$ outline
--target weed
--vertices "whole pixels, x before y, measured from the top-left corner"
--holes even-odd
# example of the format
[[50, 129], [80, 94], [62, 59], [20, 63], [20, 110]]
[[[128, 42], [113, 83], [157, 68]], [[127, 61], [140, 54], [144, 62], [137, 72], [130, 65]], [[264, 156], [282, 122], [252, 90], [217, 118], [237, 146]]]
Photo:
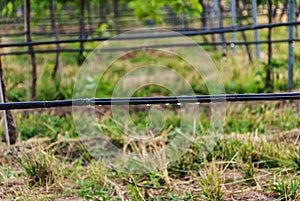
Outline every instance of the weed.
[[[31, 195], [39, 186], [56, 185], [60, 187], [62, 177], [68, 188], [63, 193], [75, 195], [87, 200], [119, 200], [124, 198], [123, 191], [127, 192], [132, 200], [143, 200], [149, 197], [155, 197], [151, 200], [191, 200], [199, 198], [192, 193], [171, 191], [172, 182], [178, 179], [184, 183], [186, 179], [194, 181], [190, 176], [201, 169], [200, 176], [197, 174], [198, 183], [203, 194], [202, 198], [208, 200], [221, 200], [225, 198], [223, 188], [225, 174], [235, 171], [234, 167], [239, 166], [237, 179], [229, 174], [228, 181], [238, 186], [245, 186], [245, 180], [253, 186], [258, 173], [267, 172], [272, 174], [276, 171], [286, 168], [290, 170], [286, 178], [300, 170], [299, 148], [283, 143], [279, 139], [264, 142], [264, 137], [272, 139], [272, 134], [300, 127], [299, 112], [295, 106], [286, 102], [278, 103], [239, 103], [229, 104], [226, 122], [224, 124], [224, 133], [228, 134], [235, 133], [237, 137], [226, 135], [216, 143], [211, 153], [205, 158], [203, 148], [206, 142], [196, 139], [178, 161], [167, 164], [164, 146], [170, 142], [181, 122], [176, 108], [172, 106], [173, 110], [166, 115], [166, 122], [161, 128], [162, 134], [147, 141], [131, 138], [126, 132], [126, 126], [118, 125], [113, 119], [109, 119], [102, 115], [96, 122], [98, 128], [91, 128], [91, 133], [101, 133], [111, 139], [111, 143], [118, 148], [130, 153], [135, 153], [139, 159], [148, 158], [150, 154], [157, 155], [152, 161], [146, 161], [147, 165], [136, 164], [136, 168], [147, 170], [159, 169], [141, 176], [136, 176], [132, 184], [127, 184], [121, 181], [120, 174], [116, 171], [109, 171], [98, 164], [94, 163], [94, 159], [83, 146], [71, 143], [68, 138], [77, 137], [71, 116], [67, 115], [60, 116], [47, 112], [24, 113], [16, 112], [16, 120], [22, 141], [34, 137], [50, 137], [53, 143], [47, 146], [54, 153], [50, 153], [37, 149], [35, 153], [31, 152], [25, 154], [18, 160], [23, 172], [19, 174], [14, 172], [15, 167], [5, 166], [0, 167], [0, 200], [4, 199], [1, 194], [2, 184], [26, 176], [33, 191], [26, 186], [14, 195], [8, 195], [10, 200], [48, 200], [54, 198], [44, 195]], [[106, 73], [104, 77], [99, 80], [99, 75], [95, 74], [87, 85], [83, 85], [81, 97], [86, 97], [90, 87], [97, 87], [94, 97], [110, 97], [116, 85], [125, 74], [132, 71], [137, 66], [143, 66], [150, 63], [157, 64], [171, 68], [186, 79], [196, 94], [209, 94], [202, 77], [186, 62], [182, 59], [161, 51], [145, 50], [131, 53], [113, 63]], [[243, 64], [243, 50], [240, 49], [237, 55], [231, 58], [221, 58], [220, 53], [211, 47], [206, 47], [214, 60], [221, 75], [227, 93], [256, 93], [265, 92], [265, 57], [252, 66]], [[46, 55], [37, 55], [37, 59], [38, 69], [38, 100], [64, 99], [71, 98], [76, 73], [79, 69], [77, 64], [82, 62], [87, 52], [82, 57], [76, 53], [61, 53], [61, 69], [53, 81], [51, 77], [54, 57]], [[3, 57], [5, 69], [5, 79], [8, 95], [10, 101], [26, 101], [27, 78], [29, 86], [31, 77], [26, 75], [26, 62], [30, 68], [27, 56]], [[286, 67], [286, 51], [287, 44], [280, 44], [278, 50], [274, 52], [274, 58], [271, 63], [274, 68], [274, 90], [285, 90], [287, 80]], [[279, 198], [283, 200], [299, 199], [299, 180], [296, 176], [286, 180], [279, 178], [272, 186], [272, 191], [278, 194]], [[151, 122], [143, 108], [141, 112], [130, 107], [131, 118], [136, 127], [158, 129], [161, 121], [159, 114], [153, 117], [155, 121]], [[204, 109], [200, 111], [199, 118], [195, 127], [197, 138], [206, 135], [210, 126], [210, 116], [206, 104], [201, 104]], [[171, 95], [171, 91], [165, 88], [152, 85], [142, 87], [135, 91], [134, 96]], [[133, 83], [141, 81], [151, 81], [151, 75], [157, 75], [147, 71], [143, 76], [135, 76], [123, 85], [124, 89], [130, 89]], [[92, 119], [82, 118], [82, 127], [78, 128], [78, 133], [88, 129]], [[299, 68], [295, 68], [294, 86], [300, 88]], [[276, 28], [274, 39], [285, 33], [286, 28]], [[214, 160], [227, 165], [225, 173], [216, 166]], [[171, 79], [167, 73], [158, 75], [155, 79]], [[299, 60], [299, 46], [295, 46], [295, 58]], [[86, 43], [86, 48], [93, 48], [97, 43]], [[77, 48], [78, 44], [67, 44], [66, 48]], [[254, 133], [259, 140], [248, 137], [248, 133]], [[262, 30], [261, 39], [266, 38], [267, 31]], [[267, 50], [267, 45], [261, 45], [261, 50]], [[62, 162], [71, 168], [61, 168]], [[236, 193], [242, 189], [237, 188], [232, 191]], [[9, 187], [3, 188], [10, 194]], [[262, 182], [271, 178], [263, 177]], [[183, 88], [178, 87], [178, 91], [182, 92]], [[57, 138], [62, 135], [67, 138]], [[2, 158], [0, 153], [0, 161], [2, 165]], [[209, 165], [203, 169], [203, 164]], [[131, 177], [125, 174], [121, 177]], [[171, 126], [175, 130], [168, 130]], [[107, 31], [105, 26], [102, 31]], [[251, 32], [247, 36], [252, 37]], [[2, 134], [4, 128], [0, 128]], [[14, 186], [14, 190], [19, 188]]]
[[96, 200], [100, 199], [104, 201], [107, 201], [111, 199], [113, 197], [109, 195], [108, 196], [108, 191], [103, 190], [99, 188], [98, 187], [96, 183], [93, 182], [95, 181], [89, 180], [83, 180], [77, 182], [77, 187], [80, 189], [76, 191], [77, 196], [81, 197], [87, 200]]
[[[180, 195], [169, 192], [165, 198], [165, 199], [174, 201], [178, 201], [193, 200], [195, 198], [196, 198], [198, 197], [193, 195], [193, 194], [185, 192], [184, 195]], [[155, 200], [163, 200], [161, 199], [155, 198], [157, 199]]]
[[256, 173], [257, 171], [255, 169], [254, 165], [250, 159], [248, 162], [249, 163], [244, 164], [243, 163], [241, 168], [244, 174], [244, 178], [249, 184], [254, 185], [256, 183], [255, 178]]
[[58, 181], [60, 176], [58, 173], [62, 171], [58, 169], [61, 165], [57, 165], [57, 162], [53, 154], [44, 152], [45, 151], [39, 150], [38, 152], [24, 153], [19, 159], [18, 157], [18, 162], [25, 172], [27, 177], [29, 181], [30, 186], [39, 185], [45, 186], [49, 186], [53, 184]]
[[278, 199], [279, 198], [281, 200], [296, 200], [300, 198], [300, 182], [299, 178], [295, 177], [293, 177], [289, 179], [286, 181], [282, 177], [278, 178], [277, 176], [276, 180], [278, 180], [272, 186], [271, 190], [279, 195]]
[[128, 185], [129, 193], [130, 200], [140, 200], [145, 201], [145, 193], [143, 189], [138, 187], [133, 179], [133, 184], [130, 184]]
[[213, 150], [206, 158], [209, 162], [213, 160], [213, 159], [218, 160], [230, 161], [237, 153], [239, 153], [240, 148], [243, 146], [243, 143], [236, 139], [232, 139], [230, 140], [217, 140], [216, 145], [215, 145]]
[[150, 186], [157, 187], [159, 187], [165, 184], [165, 181], [163, 180], [161, 175], [157, 173], [150, 173], [148, 174], [149, 180], [147, 183], [144, 183]]
[[[86, 168], [84, 172], [78, 172], [78, 170], [75, 171], [77, 171], [76, 180], [76, 187], [77, 185], [76, 195], [85, 199], [90, 200], [100, 200], [107, 201], [112, 199], [111, 193], [113, 192], [113, 189], [109, 181], [108, 174], [108, 173], [99, 163], [95, 162], [93, 162]], [[76, 167], [75, 169], [79, 168], [80, 167]]]
[[295, 147], [290, 154], [289, 153], [287, 157], [291, 162], [292, 165], [296, 170], [300, 170], [300, 147]]
[[200, 173], [200, 178], [197, 179], [199, 185], [202, 191], [203, 195], [204, 198], [208, 200], [215, 201], [221, 201], [224, 195], [224, 193], [222, 187], [222, 181], [220, 173], [221, 172], [217, 169], [219, 168], [214, 165], [216, 164], [212, 164], [202, 172], [198, 172]]
[[29, 138], [36, 137], [50, 137], [54, 141], [57, 137], [58, 133], [64, 134], [66, 131], [68, 135], [74, 137], [76, 136], [75, 131], [75, 129], [72, 120], [72, 116], [68, 115], [64, 118], [60, 118], [59, 116], [55, 115], [49, 115], [44, 113], [32, 114], [34, 113], [25, 114], [21, 114], [21, 113], [16, 115], [16, 118], [18, 127], [18, 131], [20, 135], [21, 140], [25, 140]]
[[5, 165], [1, 166], [0, 167], [0, 182], [7, 180], [13, 177], [13, 175], [11, 171], [11, 168], [9, 166]]

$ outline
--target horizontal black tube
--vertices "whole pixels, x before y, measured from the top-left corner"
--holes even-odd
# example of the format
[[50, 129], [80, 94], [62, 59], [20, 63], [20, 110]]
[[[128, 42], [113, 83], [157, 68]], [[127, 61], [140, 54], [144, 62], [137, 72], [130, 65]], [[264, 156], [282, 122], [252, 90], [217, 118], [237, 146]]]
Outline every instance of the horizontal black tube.
[[[59, 29], [58, 34], [60, 37], [67, 36], [79, 36], [80, 32], [75, 30], [60, 30]], [[47, 36], [51, 37], [54, 36], [55, 33], [51, 31], [52, 32], [38, 31], [33, 31], [32, 30], [31, 35], [35, 37], [42, 36]], [[16, 32], [14, 33], [0, 33], [0, 37], [14, 37], [23, 36], [27, 33], [23, 32]], [[171, 30], [176, 32], [189, 31], [195, 31], [200, 29], [196, 29], [190, 28], [184, 30], [181, 28], [173, 28], [169, 30]], [[89, 29], [84, 31], [84, 35], [88, 35], [92, 34], [97, 30], [93, 29]], [[118, 31], [116, 29], [108, 28], [110, 29], [106, 29], [106, 31], [110, 32], [114, 32]], [[121, 32], [127, 32], [131, 30], [127, 28], [128, 29], [117, 29]], [[42, 39], [46, 39], [48, 38], [44, 38]], [[145, 30], [144, 31], [145, 33]]]
[[[264, 40], [262, 41], [253, 41], [231, 42], [211, 42], [189, 43], [167, 44], [166, 44], [147, 46], [140, 46], [124, 48], [106, 48], [98, 49], [100, 52], [104, 52], [125, 51], [130, 51], [142, 49], [153, 48], [158, 48], [179, 47], [189, 47], [198, 45], [201, 46], [219, 46], [228, 45], [226, 46], [235, 45], [245, 45], [264, 44], [268, 44], [269, 42], [268, 40]], [[93, 48], [88, 49], [72, 48], [64, 48], [62, 49], [54, 49], [34, 50], [33, 52], [36, 54], [52, 53], [61, 52], [69, 52], [67, 53], [86, 51], [86, 52], [97, 51], [97, 49], [92, 49]], [[32, 52], [27, 50], [25, 51], [17, 51], [2, 53], [0, 53], [0, 56], [18, 55], [22, 55], [31, 53]], [[287, 43], [292, 41], [293, 42], [300, 42], [300, 39], [292, 39], [294, 40], [286, 39], [279, 39], [277, 40], [272, 40], [271, 43]]]
[[[75, 30], [59, 30], [58, 32], [59, 36], [79, 36], [80, 32]], [[37, 31], [33, 31], [31, 32], [32, 36], [52, 36], [56, 33], [53, 32]], [[14, 33], [0, 33], [0, 37], [14, 37], [23, 36], [27, 33], [23, 32], [16, 32]], [[171, 28], [170, 30], [177, 32], [188, 31], [199, 31], [199, 29], [191, 28], [184, 29], [182, 28]], [[84, 31], [84, 35], [86, 35], [93, 34], [95, 31], [95, 29], [89, 29]], [[119, 29], [117, 30], [121, 32], [127, 32], [131, 30], [131, 29], [126, 28], [128, 29]], [[117, 31], [116, 29], [108, 28], [110, 29], [106, 29], [106, 31], [110, 32], [114, 32]], [[144, 34], [146, 30], [147, 29], [139, 31], [142, 33], [144, 32]]]
[[93, 98], [66, 100], [41, 101], [19, 102], [12, 102], [0, 103], [0, 110], [26, 109], [44, 108], [61, 107], [79, 106], [102, 105], [135, 105], [158, 104], [175, 104], [182, 103], [180, 104], [189, 103], [193, 104], [198, 103], [225, 102], [253, 101], [269, 101], [292, 100], [300, 100], [300, 92], [291, 92], [289, 93], [251, 94], [226, 94], [210, 95], [188, 96], [177, 96], [155, 97], [142, 97], [120, 98]]
[[[89, 38], [75, 39], [70, 39], [64, 40], [48, 41], [30, 42], [10, 43], [4, 44], [0, 44], [0, 48], [11, 47], [36, 46], [41, 45], [59, 44], [64, 43], [76, 43], [83, 42], [102, 41], [109, 40], [107, 39], [114, 40], [133, 40], [140, 39], [161, 38], [178, 37], [181, 35], [177, 33], [172, 34], [166, 33], [168, 34], [161, 33], [163, 34], [153, 35], [148, 35], [132, 36], [112, 37], [114, 38], [108, 37]], [[293, 22], [281, 23], [267, 24], [263, 24], [254, 26], [254, 25], [249, 26], [237, 27], [228, 27], [224, 28], [212, 29], [196, 31], [186, 31], [180, 32], [182, 35], [189, 36], [205, 35], [209, 34], [226, 33], [231, 32], [235, 32], [251, 30], [268, 28], [273, 27], [285, 26], [289, 26], [300, 25], [300, 22]]]

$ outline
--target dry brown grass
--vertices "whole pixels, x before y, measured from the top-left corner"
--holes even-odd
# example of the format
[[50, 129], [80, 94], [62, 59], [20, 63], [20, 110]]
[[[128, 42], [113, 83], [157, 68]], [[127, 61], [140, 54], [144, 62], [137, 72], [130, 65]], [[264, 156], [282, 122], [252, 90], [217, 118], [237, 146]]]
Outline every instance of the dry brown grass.
[[[215, 160], [211, 162], [203, 164], [197, 171], [193, 170], [189, 170], [183, 177], [173, 177], [169, 175], [167, 167], [165, 165], [162, 173], [165, 184], [158, 186], [149, 185], [149, 177], [145, 174], [139, 176], [122, 174], [112, 175], [109, 169], [98, 163], [92, 160], [86, 162], [85, 165], [77, 165], [79, 156], [73, 153], [83, 150], [78, 139], [61, 139], [55, 143], [50, 143], [49, 139], [35, 139], [26, 142], [22, 142], [10, 147], [1, 146], [0, 153], [1, 175], [0, 180], [1, 184], [0, 193], [1, 200], [9, 200], [13, 199], [24, 200], [84, 200], [75, 194], [80, 188], [75, 181], [84, 180], [88, 180], [92, 181], [94, 185], [100, 186], [104, 189], [108, 189], [108, 193], [115, 198], [121, 198], [124, 200], [132, 199], [132, 186], [137, 189], [138, 196], [142, 200], [154, 196], [167, 195], [168, 193], [181, 195], [188, 193], [199, 196], [189, 200], [203, 200], [200, 195], [207, 191], [212, 195], [215, 193], [217, 187], [224, 195], [223, 200], [273, 200], [278, 196], [270, 190], [270, 183], [273, 183], [277, 174], [291, 174], [289, 168], [277, 169], [263, 169], [255, 167], [254, 184], [246, 181], [250, 179], [245, 177], [244, 173], [241, 167], [244, 162], [237, 160], [236, 155], [229, 161], [225, 161]], [[40, 152], [44, 155], [52, 153], [50, 149], [55, 150], [55, 160], [50, 164], [59, 175], [51, 185], [42, 186], [37, 184], [33, 186], [28, 184], [29, 179], [20, 165], [18, 165], [17, 160], [21, 155]], [[262, 136], [256, 133], [247, 136], [241, 135], [236, 135], [226, 136], [226, 139], [237, 139], [241, 142], [245, 140], [255, 145], [259, 148], [258, 144], [262, 141], [267, 143], [274, 147], [278, 144], [278, 139], [285, 147], [291, 144], [298, 146], [297, 140], [299, 135], [299, 130], [293, 130], [272, 136]], [[141, 155], [148, 153], [145, 142], [141, 143], [137, 140], [130, 139], [124, 144], [124, 151], [130, 146], [135, 147]], [[152, 141], [149, 141], [152, 153], [159, 150], [164, 146], [161, 139], [156, 138]], [[7, 169], [11, 170], [12, 177], [7, 176]], [[64, 159], [74, 157], [74, 160], [68, 162]], [[208, 181], [208, 190], [205, 186], [205, 181]], [[32, 160], [39, 158], [33, 156]]]

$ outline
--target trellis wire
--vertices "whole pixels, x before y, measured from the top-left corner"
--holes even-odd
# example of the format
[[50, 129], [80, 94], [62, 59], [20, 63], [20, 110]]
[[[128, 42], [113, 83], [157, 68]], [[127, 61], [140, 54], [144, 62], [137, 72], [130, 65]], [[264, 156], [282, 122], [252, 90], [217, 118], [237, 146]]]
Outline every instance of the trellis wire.
[[[125, 51], [136, 50], [145, 49], [158, 48], [179, 47], [189, 47], [198, 45], [203, 46], [215, 46], [219, 45], [222, 46], [226, 45], [227, 46], [248, 45], [262, 44], [266, 44], [270, 41], [266, 40], [262, 40], [264, 41], [254, 41], [232, 42], [211, 42], [189, 43], [167, 44], [154, 45], [150, 46], [140, 46], [124, 48], [103, 48], [99, 49], [95, 48], [87, 48], [83, 49], [77, 48], [73, 48], [51, 49], [44, 49], [34, 50], [34, 53], [38, 54], [62, 52], [70, 52], [68, 53], [75, 52], [85, 51], [88, 52], [95, 51], [104, 52]], [[28, 54], [32, 52], [25, 50], [27, 51], [16, 51], [0, 53], [0, 56], [19, 55]], [[270, 42], [275, 43], [287, 43], [300, 42], [300, 39], [279, 39], [277, 40], [273, 40]]]
[[[11, 47], [16, 47], [31, 46], [48, 45], [60, 43], [68, 43], [89, 42], [97, 41], [114, 40], [131, 40], [142, 39], [159, 38], [180, 37], [181, 35], [177, 33], [173, 33], [175, 34], [169, 34], [147, 35], [131, 36], [109, 37], [85, 38], [79, 39], [68, 39], [64, 40], [46, 41], [32, 42], [28, 43], [26, 42], [14, 43], [0, 44], [0, 48]], [[251, 30], [268, 28], [272, 27], [289, 26], [300, 25], [300, 22], [295, 21], [295, 22], [278, 23], [266, 24], [262, 24], [254, 26], [254, 25], [239, 27], [229, 27], [218, 29], [214, 29], [195, 31], [185, 31], [181, 32], [182, 35], [189, 36], [205, 35], [221, 33], [236, 32]]]
[[82, 106], [109, 105], [140, 105], [163, 104], [197, 104], [206, 103], [229, 102], [234, 102], [257, 101], [269, 101], [292, 100], [300, 100], [300, 92], [291, 92], [289, 93], [274, 93], [266, 94], [262, 93], [252, 94], [223, 94], [209, 95], [187, 96], [176, 96], [154, 97], [142, 97], [108, 98], [88, 98], [65, 100], [39, 101], [17, 102], [12, 102], [0, 103], [0, 110], [27, 109], [47, 108], [58, 107]]
[[[70, 21], [70, 19], [58, 17], [54, 18], [58, 21], [59, 24], [63, 24], [64, 26], [65, 27], [76, 25], [78, 24], [78, 20], [79, 16], [73, 16], [71, 19], [75, 21], [75, 22]], [[17, 25], [23, 24], [23, 18], [9, 19], [4, 19], [4, 20], [0, 18], [0, 24], [5, 26], [6, 25], [10, 25], [12, 24], [16, 26]], [[45, 18], [39, 17], [38, 20], [33, 17], [32, 21], [38, 26], [48, 26], [50, 25], [49, 20], [50, 22], [51, 18]], [[124, 15], [124, 14], [118, 17], [119, 22], [120, 21], [129, 21], [137, 22], [135, 15], [132, 14], [128, 15]], [[95, 16], [90, 16], [91, 19], [97, 19], [97, 22], [96, 20], [92, 20], [92, 24], [99, 24], [99, 18], [103, 17], [99, 15], [93, 15]], [[232, 14], [229, 10], [225, 11], [225, 15], [222, 17], [225, 19], [230, 19]], [[200, 21], [202, 17], [189, 17], [190, 22], [191, 21], [196, 21], [200, 19]], [[166, 22], [171, 21], [172, 21], [173, 17], [164, 17], [164, 18]], [[246, 16], [243, 16], [244, 20], [246, 17], [247, 19], [253, 17], [250, 15]], [[268, 14], [261, 13], [257, 16], [265, 16]], [[123, 17], [134, 17], [131, 19], [126, 19], [124, 20]], [[107, 23], [107, 20], [103, 21], [100, 22], [104, 23]], [[70, 18], [70, 16], [68, 13], [67, 17]], [[168, 16], [167, 12], [164, 16]], [[174, 17], [177, 18], [181, 18], [178, 16]], [[89, 17], [85, 17], [86, 20]], [[213, 18], [215, 18], [214, 15]]]

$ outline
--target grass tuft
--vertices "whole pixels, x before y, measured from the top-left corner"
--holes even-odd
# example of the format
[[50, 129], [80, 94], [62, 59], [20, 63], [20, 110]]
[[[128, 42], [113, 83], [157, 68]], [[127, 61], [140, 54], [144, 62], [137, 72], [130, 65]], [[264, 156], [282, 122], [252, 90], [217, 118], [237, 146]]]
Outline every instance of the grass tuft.
[[41, 150], [36, 151], [38, 152], [32, 152], [23, 154], [19, 159], [18, 157], [18, 161], [20, 165], [24, 171], [28, 179], [29, 183], [30, 186], [34, 186], [38, 185], [45, 186], [49, 186], [57, 182], [59, 182], [59, 177], [60, 177], [59, 173], [61, 172], [60, 165], [58, 165], [56, 160], [53, 154], [51, 153], [47, 153]]

